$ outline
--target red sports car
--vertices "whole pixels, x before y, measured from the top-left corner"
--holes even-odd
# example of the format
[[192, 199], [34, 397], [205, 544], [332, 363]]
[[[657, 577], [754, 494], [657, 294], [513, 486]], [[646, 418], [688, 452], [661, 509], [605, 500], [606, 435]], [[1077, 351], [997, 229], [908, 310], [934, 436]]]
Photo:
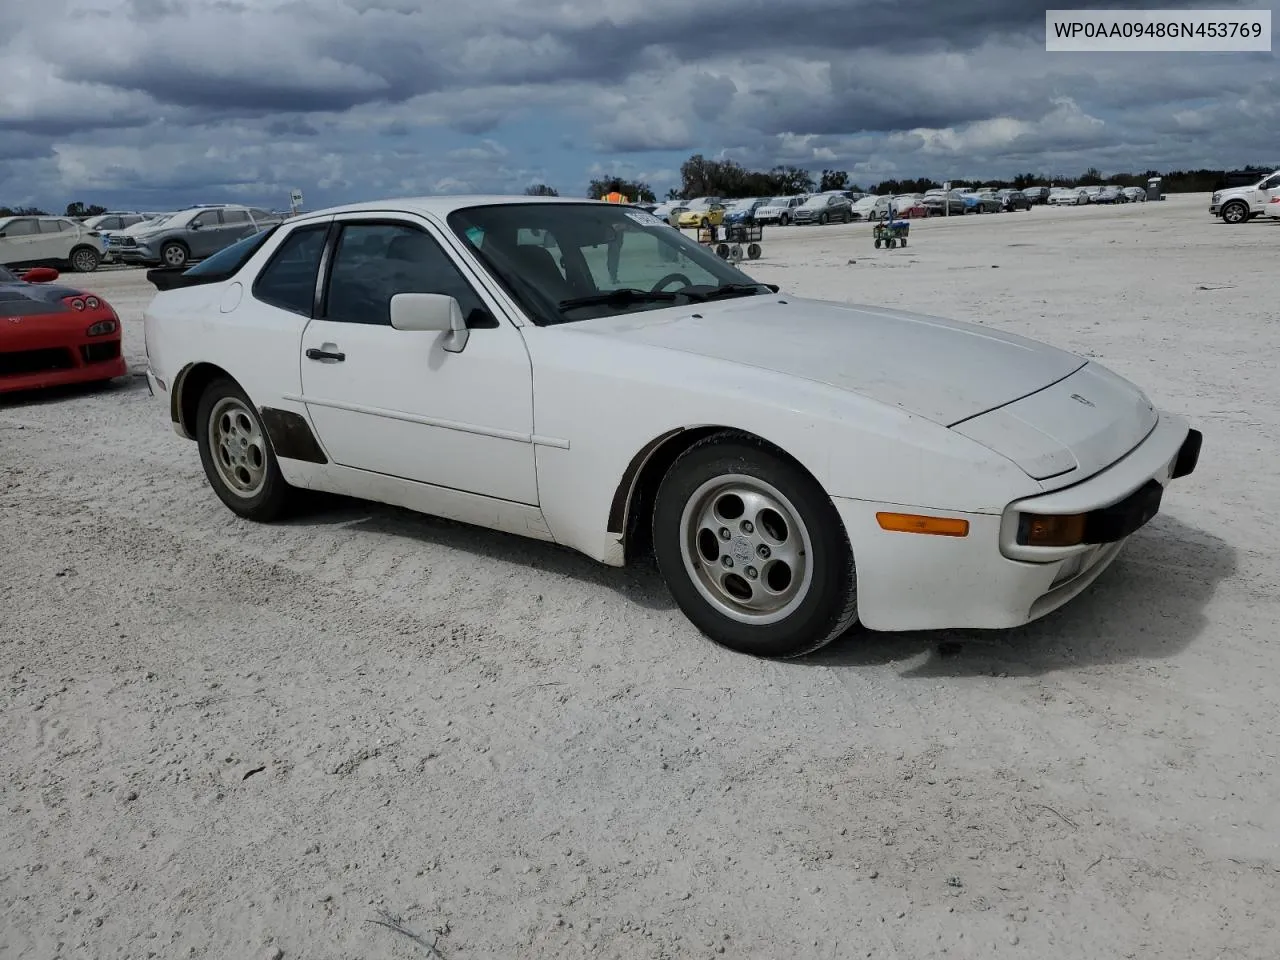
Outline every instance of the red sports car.
[[100, 297], [72, 288], [53, 284], [60, 274], [53, 268], [32, 268], [21, 278], [0, 265], [0, 393], [106, 380], [124, 375], [128, 370], [121, 349], [122, 325], [114, 309]]

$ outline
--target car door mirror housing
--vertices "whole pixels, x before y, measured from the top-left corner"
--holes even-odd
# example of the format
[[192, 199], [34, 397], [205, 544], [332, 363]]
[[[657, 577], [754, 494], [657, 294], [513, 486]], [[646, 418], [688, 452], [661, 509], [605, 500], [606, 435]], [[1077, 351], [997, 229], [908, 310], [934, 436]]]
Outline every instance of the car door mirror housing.
[[461, 352], [470, 336], [457, 299], [447, 295], [427, 293], [401, 293], [393, 296], [390, 301], [390, 317], [393, 328], [404, 331], [445, 332], [444, 349], [449, 352]]

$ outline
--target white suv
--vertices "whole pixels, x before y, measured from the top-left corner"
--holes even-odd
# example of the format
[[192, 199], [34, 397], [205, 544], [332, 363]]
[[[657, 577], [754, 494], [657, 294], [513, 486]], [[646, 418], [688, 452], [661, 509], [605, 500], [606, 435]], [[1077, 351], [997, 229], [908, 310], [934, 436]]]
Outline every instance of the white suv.
[[1225, 223], [1234, 224], [1244, 223], [1253, 218], [1266, 213], [1269, 202], [1274, 198], [1280, 197], [1280, 171], [1276, 171], [1253, 185], [1231, 188], [1214, 192], [1211, 198], [1210, 213], [1214, 216], [1221, 216]]
[[104, 244], [100, 234], [67, 217], [35, 216], [14, 216], [0, 219], [0, 265], [7, 266], [69, 265], [75, 272], [93, 272], [103, 260]]

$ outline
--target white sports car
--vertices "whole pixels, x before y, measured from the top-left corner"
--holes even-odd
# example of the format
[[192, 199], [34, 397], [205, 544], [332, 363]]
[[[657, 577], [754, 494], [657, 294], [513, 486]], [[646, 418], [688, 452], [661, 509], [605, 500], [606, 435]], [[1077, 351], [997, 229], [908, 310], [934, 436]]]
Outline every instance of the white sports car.
[[616, 567], [650, 547], [676, 602], [700, 631], [732, 649], [772, 657], [803, 655], [860, 623], [878, 630], [1011, 627], [1044, 615], [1086, 589], [1159, 507], [1166, 485], [1196, 466], [1202, 436], [1177, 415], [1157, 411], [1137, 387], [1093, 362], [1031, 340], [964, 323], [799, 297], [758, 282], [650, 214], [629, 207], [559, 198], [451, 197], [364, 203], [303, 215], [237, 243], [189, 270], [151, 270], [158, 292], [144, 314], [149, 381], [180, 435], [196, 441], [210, 485], [228, 507], [243, 517], [267, 521], [286, 510], [297, 487], [375, 500], [557, 543]]

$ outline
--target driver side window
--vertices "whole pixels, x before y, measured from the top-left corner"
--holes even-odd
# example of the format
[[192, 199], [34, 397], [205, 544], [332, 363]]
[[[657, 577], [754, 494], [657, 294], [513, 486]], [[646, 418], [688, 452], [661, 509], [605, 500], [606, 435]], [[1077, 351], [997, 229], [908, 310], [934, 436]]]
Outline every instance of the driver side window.
[[390, 325], [390, 300], [395, 294], [412, 292], [443, 294], [457, 299], [468, 328], [497, 328], [498, 322], [451, 259], [434, 238], [408, 223], [369, 223], [351, 222], [344, 225], [335, 252], [325, 298], [324, 318], [333, 321]]

